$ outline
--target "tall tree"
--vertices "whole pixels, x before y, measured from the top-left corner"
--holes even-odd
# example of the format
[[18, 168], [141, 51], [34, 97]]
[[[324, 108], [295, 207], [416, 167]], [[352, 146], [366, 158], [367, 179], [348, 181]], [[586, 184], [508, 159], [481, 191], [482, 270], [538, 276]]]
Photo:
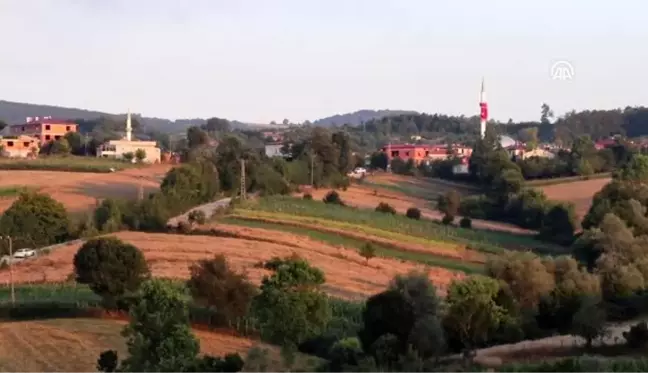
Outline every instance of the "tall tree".
[[198, 341], [190, 329], [187, 297], [177, 285], [167, 280], [157, 279], [151, 279], [143, 284], [141, 288], [141, 297], [138, 303], [131, 308], [130, 315], [130, 322], [125, 328], [122, 334], [126, 337], [129, 357], [122, 362], [121, 371], [132, 372], [181, 372], [186, 371], [195, 366], [199, 348]]
[[228, 132], [231, 130], [231, 126], [229, 120], [214, 117], [210, 118], [206, 121], [205, 128], [208, 132]]

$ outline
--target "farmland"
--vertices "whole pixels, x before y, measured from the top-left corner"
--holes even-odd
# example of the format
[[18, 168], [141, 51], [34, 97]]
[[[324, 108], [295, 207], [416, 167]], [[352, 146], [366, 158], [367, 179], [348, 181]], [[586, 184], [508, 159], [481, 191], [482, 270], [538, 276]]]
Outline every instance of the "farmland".
[[[296, 253], [324, 271], [327, 278], [325, 289], [329, 294], [345, 299], [361, 299], [382, 290], [395, 275], [416, 269], [427, 270], [432, 281], [443, 291], [452, 279], [464, 277], [460, 274], [441, 268], [428, 268], [424, 265], [379, 257], [372, 259], [368, 264], [355, 250], [332, 246], [300, 236], [284, 236], [284, 240], [292, 244], [270, 243], [241, 239], [194, 235], [155, 234], [136, 232], [122, 232], [114, 235], [136, 246], [142, 250], [154, 276], [181, 279], [189, 278], [189, 265], [198, 260], [210, 258], [217, 254], [224, 254], [235, 269], [246, 271], [250, 279], [257, 284], [268, 271], [258, 266], [260, 261], [264, 261], [276, 256], [288, 256]], [[15, 265], [13, 277], [16, 283], [50, 282], [59, 282], [67, 280], [73, 271], [72, 259], [80, 245], [76, 244], [61, 247], [44, 256], [22, 262]], [[0, 274], [0, 283], [8, 284], [9, 280], [9, 271], [3, 270]]]
[[[126, 322], [121, 320], [81, 319], [58, 319], [18, 322], [9, 322], [0, 324], [0, 371], [64, 371], [73, 372], [96, 371], [96, 362], [100, 353], [109, 349], [115, 349], [120, 357], [127, 356], [125, 341], [120, 333]], [[239, 353], [244, 357], [249, 349], [256, 346], [268, 350], [268, 357], [271, 365], [277, 370], [281, 369], [279, 348], [250, 339], [219, 333], [197, 330], [193, 332], [199, 340], [201, 353], [219, 356], [229, 353]], [[296, 363], [306, 369], [312, 362], [304, 356], [300, 356]]]
[[71, 156], [50, 156], [33, 159], [0, 158], [0, 170], [37, 170], [60, 171], [72, 172], [95, 173], [109, 173], [115, 170], [122, 170], [131, 168], [142, 167], [141, 165], [115, 160], [91, 157]]
[[[52, 171], [0, 170], [0, 190], [14, 190], [27, 188], [45, 193], [64, 204], [67, 209], [72, 212], [86, 211], [94, 207], [98, 199], [112, 197], [135, 199], [138, 194], [138, 187], [141, 183], [145, 193], [149, 193], [158, 189], [160, 182], [170, 167], [169, 165], [155, 165], [131, 169], [113, 173], [95, 173]], [[0, 193], [0, 212], [8, 208], [16, 197], [16, 193]]]
[[591, 205], [593, 196], [605, 186], [612, 179], [608, 178], [596, 178], [598, 179], [583, 180], [550, 185], [540, 187], [550, 200], [569, 202], [572, 202], [575, 206], [577, 215], [581, 220], [585, 215]]
[[237, 213], [245, 217], [261, 219], [279, 219], [283, 221], [297, 223], [310, 223], [356, 231], [387, 238], [421, 243], [432, 246], [451, 248], [460, 245], [468, 246], [483, 251], [493, 253], [501, 252], [505, 249], [535, 249], [540, 251], [553, 252], [562, 250], [557, 246], [541, 242], [528, 235], [522, 235], [505, 232], [469, 229], [443, 225], [431, 220], [414, 220], [401, 215], [382, 214], [366, 209], [355, 209], [339, 206], [331, 206], [315, 200], [310, 201], [278, 196], [266, 198], [244, 204]]

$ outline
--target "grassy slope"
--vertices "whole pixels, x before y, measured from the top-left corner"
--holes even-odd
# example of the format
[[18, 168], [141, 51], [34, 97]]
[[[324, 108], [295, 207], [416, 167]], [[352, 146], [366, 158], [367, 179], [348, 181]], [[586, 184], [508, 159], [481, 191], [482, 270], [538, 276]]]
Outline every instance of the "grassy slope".
[[0, 158], [0, 170], [40, 170], [59, 171], [82, 172], [93, 172], [104, 173], [111, 172], [111, 168], [117, 170], [121, 170], [129, 168], [138, 167], [139, 165], [116, 160], [92, 157], [70, 156], [61, 157], [55, 156], [51, 156], [34, 159], [24, 159]]
[[31, 189], [30, 188], [18, 186], [10, 186], [8, 187], [0, 187], [0, 198], [7, 197], [13, 197], [17, 196], [23, 192], [29, 191]]
[[[333, 245], [339, 245], [347, 247], [359, 248], [366, 243], [366, 241], [342, 235], [319, 231], [314, 229], [260, 221], [249, 220], [232, 217], [218, 220], [224, 223], [255, 228], [260, 228], [288, 232], [304, 236]], [[401, 250], [383, 245], [374, 244], [377, 256], [392, 258], [420, 263], [468, 273], [482, 273], [482, 267], [480, 264], [440, 257], [435, 255]]]
[[354, 230], [358, 230], [396, 240], [406, 240], [439, 245], [450, 245], [462, 244], [484, 252], [495, 253], [501, 252], [505, 249], [529, 249], [547, 253], [560, 252], [565, 250], [561, 247], [539, 241], [530, 236], [518, 235], [512, 233], [480, 230], [467, 229], [451, 226], [446, 226], [430, 220], [413, 220], [404, 216], [379, 213], [372, 211], [324, 204], [318, 201], [311, 201], [282, 196], [276, 197], [263, 198], [255, 202], [247, 203], [239, 208], [240, 214], [256, 215], [260, 217], [274, 216], [287, 221], [303, 221], [307, 219], [316, 223]]

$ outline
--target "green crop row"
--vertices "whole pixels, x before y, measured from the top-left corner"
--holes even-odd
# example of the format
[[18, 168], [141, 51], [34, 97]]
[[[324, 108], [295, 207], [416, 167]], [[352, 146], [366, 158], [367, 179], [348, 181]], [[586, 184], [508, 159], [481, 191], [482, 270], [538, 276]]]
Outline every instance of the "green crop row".
[[111, 172], [111, 168], [115, 170], [120, 170], [137, 166], [136, 164], [128, 163], [123, 161], [92, 157], [70, 156], [59, 157], [61, 156], [48, 156], [35, 159], [22, 159], [0, 158], [0, 170], [44, 170], [57, 171], [80, 172], [105, 173]]
[[[283, 224], [275, 223], [232, 217], [228, 217], [220, 220], [221, 222], [229, 224], [254, 228], [260, 228], [287, 232], [309, 237], [309, 238], [329, 244], [334, 245], [340, 245], [349, 248], [354, 248], [358, 249], [368, 241], [347, 236], [325, 232], [314, 229]], [[482, 273], [482, 265], [463, 261], [456, 259], [446, 258], [431, 254], [401, 250], [397, 248], [386, 245], [374, 244], [377, 256], [415, 262], [467, 273]]]
[[448, 226], [432, 220], [418, 220], [410, 219], [402, 215], [396, 215], [381, 213], [365, 209], [359, 209], [323, 203], [319, 201], [298, 199], [285, 196], [274, 196], [247, 203], [241, 207], [247, 210], [283, 214], [294, 218], [303, 217], [323, 219], [336, 223], [349, 223], [358, 226], [371, 227], [386, 232], [390, 232], [437, 242], [442, 242], [466, 245], [478, 250], [491, 253], [501, 252], [505, 249], [547, 249], [549, 245], [554, 250], [556, 245], [544, 243], [529, 235], [523, 235], [505, 232], [462, 228], [454, 226]]

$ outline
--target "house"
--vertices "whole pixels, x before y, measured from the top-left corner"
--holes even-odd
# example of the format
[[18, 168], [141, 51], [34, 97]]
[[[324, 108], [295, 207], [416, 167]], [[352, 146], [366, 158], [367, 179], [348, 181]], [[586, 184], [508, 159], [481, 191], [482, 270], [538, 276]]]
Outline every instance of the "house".
[[454, 165], [452, 169], [453, 174], [458, 175], [465, 175], [469, 174], [469, 157], [465, 157], [461, 158], [461, 163]]
[[511, 158], [526, 159], [533, 157], [536, 157], [552, 159], [556, 156], [554, 153], [546, 149], [537, 147], [531, 150], [526, 149], [525, 145], [521, 144], [510, 146], [505, 149], [511, 157]]
[[26, 117], [26, 123], [17, 125], [10, 126], [9, 131], [9, 135], [14, 136], [21, 136], [23, 135], [38, 138], [41, 145], [43, 145], [50, 141], [60, 139], [70, 132], [77, 132], [77, 125], [74, 123], [66, 120], [54, 119], [48, 116], [43, 118], [35, 117]]
[[111, 140], [103, 144], [97, 148], [97, 157], [124, 159], [126, 154], [129, 154], [135, 156], [139, 150], [144, 151], [145, 155], [142, 161], [148, 163], [160, 163], [161, 159], [161, 150], [157, 145], [156, 141], [144, 141], [132, 140], [132, 135], [131, 116], [128, 112], [126, 124], [126, 135], [124, 139], [120, 140]]
[[609, 139], [605, 139], [597, 141], [594, 146], [595, 146], [596, 150], [600, 150], [612, 147], [616, 145], [617, 144], [617, 140], [613, 138], [607, 138]]
[[388, 144], [380, 150], [386, 153], [390, 163], [393, 158], [399, 158], [404, 161], [408, 161], [411, 159], [417, 164], [427, 160], [430, 153], [429, 146], [425, 145], [411, 144]]
[[0, 156], [16, 158], [24, 158], [37, 157], [40, 147], [40, 141], [38, 138], [25, 135], [21, 135], [19, 136], [10, 136], [0, 137]]
[[267, 157], [280, 157], [284, 155], [281, 152], [283, 145], [282, 143], [270, 143], [265, 145], [265, 153]]

